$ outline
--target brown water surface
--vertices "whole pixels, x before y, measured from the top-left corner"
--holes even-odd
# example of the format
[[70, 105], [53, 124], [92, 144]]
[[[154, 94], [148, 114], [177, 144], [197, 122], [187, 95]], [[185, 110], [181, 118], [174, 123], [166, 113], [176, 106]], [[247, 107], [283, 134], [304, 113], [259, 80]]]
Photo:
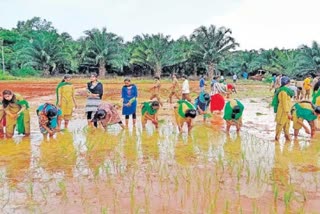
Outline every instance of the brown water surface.
[[[35, 110], [39, 104], [49, 101], [53, 102], [55, 83], [37, 83], [40, 90], [19, 81], [19, 87], [15, 88], [11, 85], [2, 85], [1, 88], [10, 88], [26, 96], [31, 104], [32, 134], [30, 138], [16, 136], [12, 139], [0, 139], [0, 206], [3, 213], [159, 213], [319, 213], [320, 192], [319, 188], [320, 176], [320, 138], [319, 134], [312, 140], [302, 131], [297, 140], [289, 142], [280, 141], [276, 143], [272, 140], [274, 136], [274, 115], [269, 105], [272, 94], [267, 91], [267, 86], [239, 85], [239, 97], [245, 105], [245, 112], [243, 117], [244, 125], [240, 133], [236, 133], [233, 126], [229, 135], [224, 132], [224, 122], [221, 114], [215, 114], [204, 124], [201, 117], [196, 118], [192, 131], [188, 134], [184, 126], [184, 132], [179, 133], [174, 123], [172, 111], [173, 106], [166, 103], [160, 111], [160, 126], [157, 131], [151, 124], [147, 125], [146, 130], [142, 130], [139, 113], [137, 127], [130, 126], [127, 130], [121, 130], [118, 125], [110, 126], [107, 132], [99, 129], [88, 128], [83, 110], [85, 103], [83, 83], [76, 83], [78, 107], [70, 124], [70, 128], [59, 133], [51, 139], [46, 139], [39, 133]], [[120, 103], [120, 96], [116, 91], [122, 87], [119, 83], [105, 84], [106, 95], [103, 100]], [[139, 102], [147, 100], [148, 96], [147, 90], [152, 84], [137, 84], [141, 91]], [[260, 95], [255, 97], [249, 91], [253, 89]], [[197, 82], [193, 82], [193, 89], [196, 93]], [[164, 101], [167, 92], [165, 89], [163, 95]]]

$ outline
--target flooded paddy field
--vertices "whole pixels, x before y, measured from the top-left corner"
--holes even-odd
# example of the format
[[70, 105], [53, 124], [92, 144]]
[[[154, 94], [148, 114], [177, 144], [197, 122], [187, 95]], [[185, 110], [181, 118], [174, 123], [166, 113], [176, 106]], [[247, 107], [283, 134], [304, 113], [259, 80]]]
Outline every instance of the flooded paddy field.
[[[84, 113], [85, 97], [85, 83], [74, 81], [77, 92], [76, 98], [79, 105], [69, 128], [58, 133], [51, 139], [44, 139], [38, 128], [38, 123], [35, 113], [37, 106], [46, 102], [54, 102], [56, 81], [28, 83], [19, 82], [19, 87], [1, 84], [0, 90], [11, 89], [25, 96], [31, 105], [32, 133], [29, 138], [17, 135], [12, 139], [0, 139], [0, 205], [1, 213], [320, 213], [320, 133], [312, 140], [302, 130], [298, 139], [285, 142], [283, 138], [280, 142], [273, 141], [275, 125], [273, 112], [269, 105], [272, 95], [267, 86], [260, 83], [238, 85], [238, 93], [235, 97], [240, 99], [245, 107], [242, 130], [238, 134], [232, 127], [230, 134], [226, 134], [222, 114], [214, 114], [206, 123], [202, 123], [202, 117], [198, 116], [193, 122], [194, 127], [189, 134], [185, 130], [180, 134], [174, 122], [173, 106], [167, 103], [168, 90], [164, 89], [161, 97], [165, 102], [159, 113], [160, 126], [158, 130], [148, 123], [146, 129], [142, 129], [140, 119], [140, 110], [138, 106], [138, 125], [134, 128], [130, 123], [128, 129], [123, 130], [117, 125], [109, 126], [107, 133], [101, 129], [88, 128]], [[104, 101], [120, 104], [120, 90], [123, 82], [104, 83], [105, 94]], [[138, 83], [139, 103], [148, 100], [150, 83]], [[198, 82], [192, 82], [192, 98], [196, 97]], [[162, 83], [163, 88], [169, 88], [170, 83]], [[34, 90], [35, 84], [39, 84], [39, 89]]]

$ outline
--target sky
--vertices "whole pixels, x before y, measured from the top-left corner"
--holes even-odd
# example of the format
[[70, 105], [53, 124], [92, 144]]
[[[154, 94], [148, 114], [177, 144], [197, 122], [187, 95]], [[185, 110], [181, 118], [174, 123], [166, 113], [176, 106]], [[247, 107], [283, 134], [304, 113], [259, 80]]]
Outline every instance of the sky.
[[188, 36], [200, 25], [208, 26], [212, 24], [218, 27], [223, 26], [232, 29], [232, 35], [240, 45], [240, 50], [279, 48], [296, 48], [303, 44], [310, 45], [313, 40], [320, 42], [320, 28], [318, 23], [320, 16], [318, 9], [320, 5], [320, 0], [202, 0], [0, 0], [0, 27], [8, 29], [16, 27], [17, 22], [37, 16], [52, 22], [54, 27], [58, 29], [58, 33], [67, 32], [76, 39], [84, 35], [83, 31], [95, 28], [106, 27], [108, 31], [115, 33], [129, 41], [136, 35], [162, 33], [176, 39], [183, 35]]

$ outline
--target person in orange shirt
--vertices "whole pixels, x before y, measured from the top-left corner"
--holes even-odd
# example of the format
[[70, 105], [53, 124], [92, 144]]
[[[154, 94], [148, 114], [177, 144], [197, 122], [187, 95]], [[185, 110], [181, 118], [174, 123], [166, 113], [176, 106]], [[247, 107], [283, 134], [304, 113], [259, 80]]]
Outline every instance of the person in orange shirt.
[[310, 99], [310, 95], [311, 87], [312, 86], [311, 83], [311, 75], [307, 75], [307, 76], [304, 80], [303, 86], [305, 90], [305, 94], [304, 99], [308, 100]]
[[161, 85], [160, 81], [160, 77], [156, 76], [154, 78], [155, 82], [153, 87], [149, 90], [153, 93], [152, 94], [150, 98], [150, 100], [153, 100], [155, 97], [156, 99], [160, 104], [162, 107], [162, 103], [160, 97], [160, 89]]
[[175, 74], [173, 74], [172, 77], [172, 86], [170, 87], [171, 91], [170, 95], [169, 96], [169, 101], [171, 105], [172, 103], [172, 97], [175, 96], [178, 100], [180, 99], [178, 95], [179, 85], [177, 78]]

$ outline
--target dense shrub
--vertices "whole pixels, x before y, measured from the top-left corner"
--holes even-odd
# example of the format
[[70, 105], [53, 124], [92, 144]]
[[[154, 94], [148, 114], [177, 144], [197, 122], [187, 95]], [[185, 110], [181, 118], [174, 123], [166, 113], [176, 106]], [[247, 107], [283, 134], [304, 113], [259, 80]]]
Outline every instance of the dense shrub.
[[272, 82], [272, 78], [273, 78], [271, 73], [266, 73], [264, 76], [264, 77], [263, 81], [267, 83], [271, 83]]
[[5, 72], [2, 70], [0, 70], [0, 80], [13, 80], [18, 78], [12, 76], [6, 72]]
[[42, 72], [34, 69], [30, 67], [24, 67], [24, 68], [12, 70], [11, 73], [12, 75], [20, 77], [25, 77], [36, 76], [40, 76]]

